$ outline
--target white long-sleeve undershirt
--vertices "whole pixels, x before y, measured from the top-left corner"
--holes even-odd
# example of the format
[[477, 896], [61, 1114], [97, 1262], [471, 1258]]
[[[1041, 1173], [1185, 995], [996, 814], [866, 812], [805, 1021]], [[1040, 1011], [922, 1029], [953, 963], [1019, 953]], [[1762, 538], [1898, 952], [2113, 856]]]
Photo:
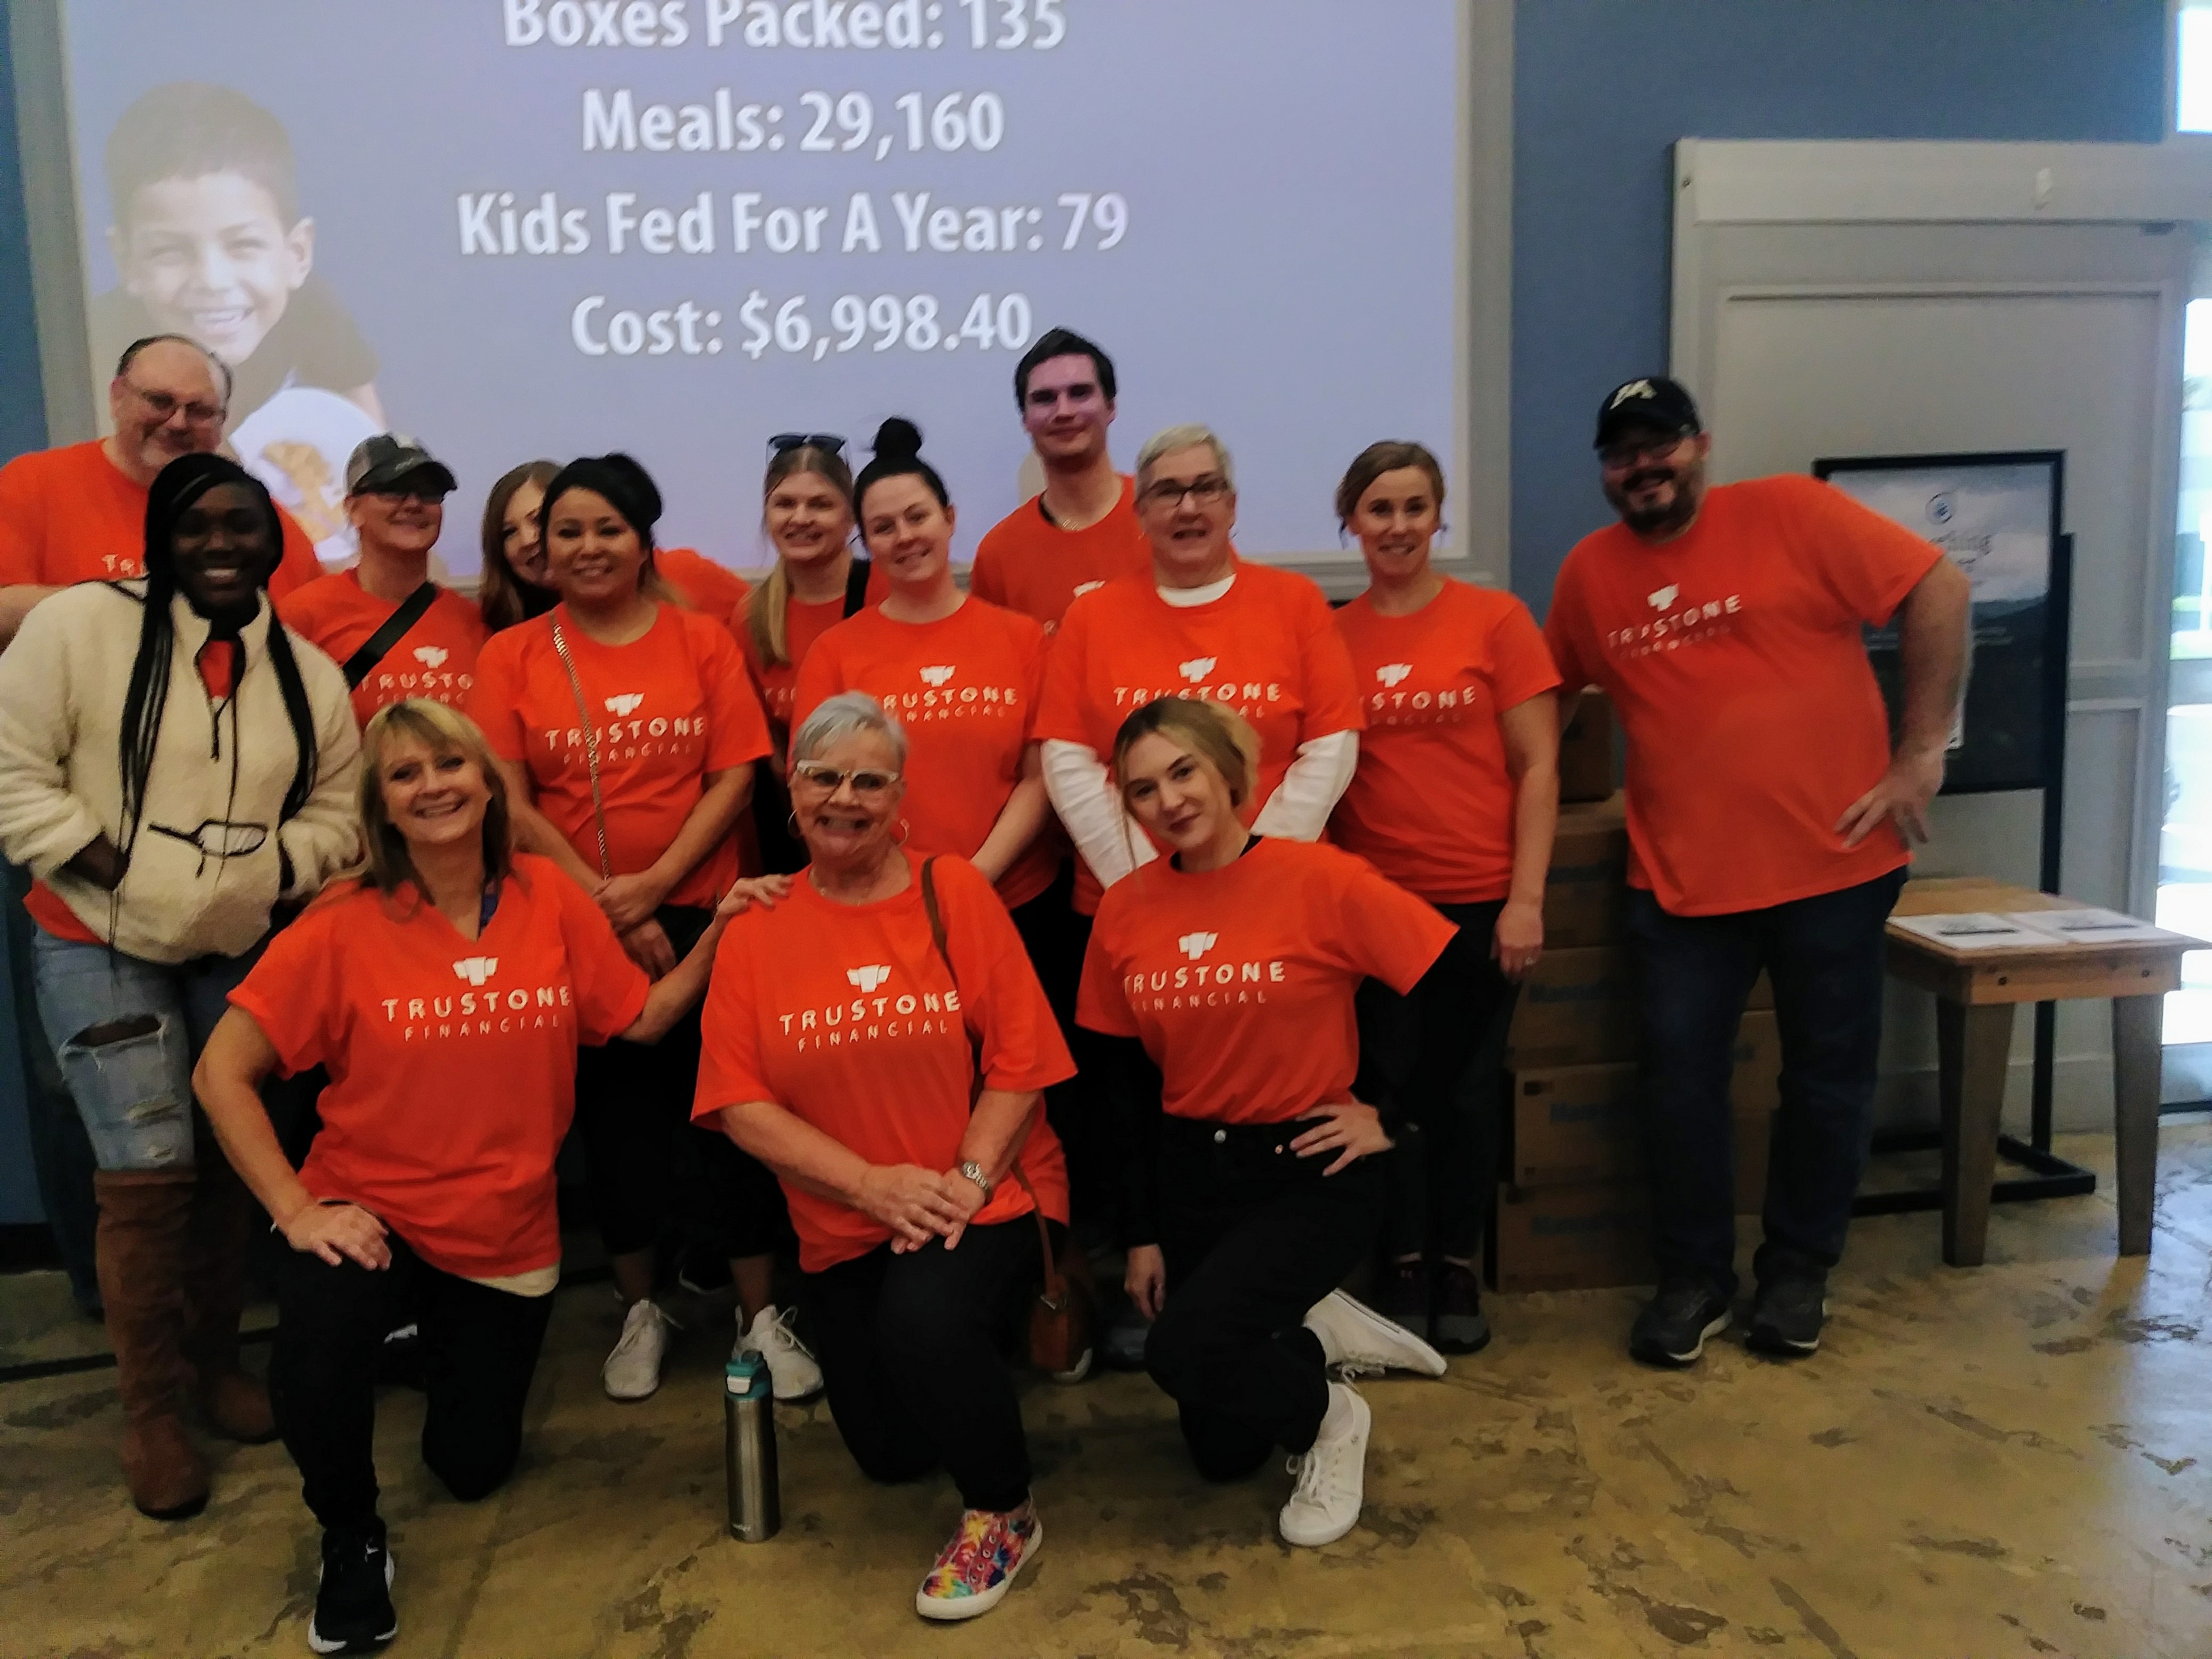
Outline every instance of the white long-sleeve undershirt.
[[1352, 778], [1358, 758], [1358, 732], [1347, 729], [1314, 738], [1301, 744], [1280, 784], [1259, 812], [1253, 823], [1255, 833], [1309, 842], [1318, 840], [1336, 804]]
[[1046, 738], [1042, 744], [1042, 766], [1048, 797], [1077, 848], [1103, 886], [1109, 886], [1158, 854], [1148, 838], [1127, 815], [1111, 782], [1109, 769], [1094, 749], [1073, 741]]

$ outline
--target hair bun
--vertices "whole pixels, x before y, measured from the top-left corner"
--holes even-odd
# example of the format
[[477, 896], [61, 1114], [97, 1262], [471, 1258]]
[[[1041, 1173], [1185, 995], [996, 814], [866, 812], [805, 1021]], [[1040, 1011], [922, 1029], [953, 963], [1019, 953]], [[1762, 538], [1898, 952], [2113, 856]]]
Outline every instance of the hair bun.
[[646, 468], [626, 453], [614, 452], [599, 458], [600, 464], [622, 481], [629, 499], [628, 503], [644, 521], [641, 528], [648, 528], [658, 522], [664, 508], [661, 495]]
[[905, 460], [919, 457], [922, 444], [922, 435], [919, 428], [908, 420], [895, 416], [884, 421], [877, 431], [872, 447], [872, 453], [880, 460]]

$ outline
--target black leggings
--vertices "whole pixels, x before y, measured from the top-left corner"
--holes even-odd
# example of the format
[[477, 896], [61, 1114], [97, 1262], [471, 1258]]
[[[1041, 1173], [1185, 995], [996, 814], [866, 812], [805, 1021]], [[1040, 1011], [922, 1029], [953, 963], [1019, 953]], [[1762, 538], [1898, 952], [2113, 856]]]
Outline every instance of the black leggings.
[[[789, 1237], [786, 1202], [774, 1176], [718, 1129], [690, 1122], [702, 1041], [699, 1012], [694, 1008], [653, 1045], [618, 1040], [578, 1051], [576, 1127], [585, 1146], [593, 1211], [607, 1254], [623, 1256], [653, 1247], [673, 1211], [692, 1223], [702, 1243], [733, 1261], [771, 1254]], [[708, 909], [665, 906], [657, 915], [679, 960], [695, 945], [712, 918]]]
[[393, 1260], [388, 1269], [371, 1270], [349, 1261], [332, 1267], [312, 1254], [287, 1252], [276, 1268], [279, 1321], [268, 1379], [279, 1433], [302, 1475], [304, 1501], [325, 1528], [362, 1522], [375, 1514], [379, 1491], [373, 1459], [377, 1358], [398, 1308], [404, 1306], [420, 1322], [426, 1413], [421, 1445], [423, 1461], [459, 1500], [479, 1500], [505, 1483], [518, 1459], [525, 1403], [551, 1311], [552, 1296], [524, 1297], [481, 1285], [428, 1267], [395, 1231], [386, 1233]]
[[1075, 1076], [1045, 1090], [1047, 1118], [1062, 1144], [1068, 1168], [1072, 1213], [1079, 1237], [1088, 1242], [1109, 1235], [1121, 1182], [1125, 1139], [1113, 1132], [1113, 1121], [1100, 1088], [1102, 1037], [1075, 1023], [1074, 1006], [1093, 921], [1073, 909], [1073, 861], [1064, 864], [1052, 887], [1012, 911], [1012, 916], [1078, 1069]]
[[1383, 1243], [1390, 1258], [1419, 1254], [1472, 1261], [1479, 1249], [1496, 1190], [1505, 1046], [1518, 990], [1491, 954], [1500, 902], [1435, 907], [1460, 929], [1410, 994], [1401, 996], [1377, 980], [1364, 981], [1357, 994], [1360, 1060], [1355, 1097], [1396, 1112], [1398, 1124]]
[[1310, 1449], [1328, 1403], [1322, 1345], [1303, 1324], [1307, 1310], [1340, 1285], [1372, 1244], [1386, 1178], [1376, 1158], [1362, 1158], [1333, 1177], [1322, 1174], [1334, 1155], [1299, 1158], [1287, 1146], [1308, 1124], [1231, 1127], [1170, 1116], [1161, 1120], [1158, 1230], [1167, 1273], [1167, 1297], [1146, 1344], [1146, 1368], [1158, 1384], [1179, 1403], [1181, 1427], [1200, 1473], [1210, 1480], [1237, 1480], [1254, 1473], [1277, 1446], [1295, 1455]]
[[969, 1508], [1002, 1512], [1019, 1507], [1030, 1493], [1030, 1469], [1018, 1402], [1004, 1352], [1006, 1340], [1042, 1279], [1041, 1251], [1035, 1219], [1027, 1214], [1007, 1222], [969, 1229], [952, 1251], [936, 1240], [913, 1254], [894, 1254], [888, 1244], [801, 1279], [800, 1303], [806, 1331], [823, 1372], [827, 1401], [841, 1435], [865, 1475], [887, 1484], [915, 1480], [943, 1463]]

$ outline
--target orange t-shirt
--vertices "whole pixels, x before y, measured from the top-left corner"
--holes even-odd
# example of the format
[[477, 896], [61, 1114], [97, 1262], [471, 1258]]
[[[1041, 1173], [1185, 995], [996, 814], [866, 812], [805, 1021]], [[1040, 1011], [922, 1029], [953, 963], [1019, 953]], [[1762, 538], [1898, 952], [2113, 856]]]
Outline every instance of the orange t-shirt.
[[[1011, 1092], [1036, 1091], [1074, 1074], [1069, 1054], [1013, 923], [981, 875], [956, 856], [935, 860], [934, 880], [957, 979], [936, 951], [921, 898], [919, 857], [907, 853], [913, 877], [905, 892], [870, 905], [844, 905], [823, 897], [803, 878], [773, 910], [756, 907], [732, 921], [720, 943], [702, 1017], [704, 1041], [693, 1118], [711, 1126], [726, 1105], [773, 1102], [875, 1164], [952, 1170], [969, 1119], [977, 1050], [985, 1087]], [[812, 1273], [864, 1254], [890, 1239], [889, 1230], [858, 1211], [785, 1182], [803, 1269]], [[1066, 1222], [1069, 1194], [1061, 1146], [1039, 1109], [1018, 1159], [1047, 1216]], [[1012, 1176], [1000, 1182], [975, 1220], [995, 1224], [1030, 1212], [1033, 1205]]]
[[1054, 632], [1075, 597], [1123, 576], [1140, 574], [1151, 568], [1152, 550], [1135, 514], [1133, 479], [1125, 476], [1121, 499], [1102, 520], [1079, 530], [1065, 530], [1045, 516], [1042, 495], [1028, 500], [987, 532], [978, 546], [970, 572], [969, 592], [993, 604], [1028, 615]]
[[734, 633], [741, 629], [740, 613], [750, 589], [745, 579], [690, 548], [659, 548], [653, 553], [655, 570], [695, 610], [722, 621]]
[[[66, 586], [88, 580], [118, 580], [143, 576], [148, 489], [131, 483], [109, 459], [98, 440], [19, 456], [0, 469], [0, 586]], [[280, 561], [268, 584], [271, 598], [282, 598], [323, 575], [311, 541], [280, 504], [277, 509], [283, 539]]]
[[1180, 1117], [1248, 1124], [1294, 1121], [1320, 1105], [1349, 1099], [1358, 1057], [1353, 996], [1361, 979], [1372, 976], [1406, 994], [1419, 981], [1457, 929], [1429, 904], [1386, 880], [1364, 861], [1330, 846], [1262, 837], [1222, 869], [1187, 875], [1166, 858], [1146, 865], [1105, 893], [1086, 953], [1076, 1012], [1080, 1024], [1108, 1035], [1138, 1037], [1164, 1074], [1163, 1110]]
[[573, 1114], [577, 1046], [612, 1038], [635, 1021], [647, 1001], [647, 980], [626, 956], [599, 908], [549, 860], [521, 854], [488, 927], [471, 942], [409, 887], [388, 901], [366, 884], [340, 884], [277, 935], [229, 1000], [258, 1024], [289, 1074], [322, 1064], [331, 1077], [318, 1105], [321, 1126], [300, 1178], [318, 1199], [354, 1201], [382, 1218], [434, 1268], [463, 1277], [503, 1277], [557, 1264], [561, 1255], [554, 1163]]
[[[25, 911], [31, 920], [50, 935], [62, 941], [96, 945], [106, 942], [82, 921], [46, 883], [33, 879], [25, 896]], [[210, 638], [195, 659], [195, 666], [210, 696], [219, 702], [231, 696], [238, 676], [239, 642], [227, 638]]]
[[[808, 655], [797, 687], [794, 720], [803, 721], [826, 697], [854, 690], [876, 697], [903, 725], [909, 744], [902, 813], [909, 823], [908, 845], [920, 853], [949, 853], [970, 860], [988, 838], [1021, 775], [1044, 672], [1045, 635], [1035, 620], [969, 596], [949, 617], [923, 625], [893, 621], [872, 607], [828, 630]], [[1041, 830], [1000, 878], [996, 889], [1009, 910], [1049, 888], [1060, 866], [1060, 845]]]
[[[827, 631], [846, 619], [845, 598], [807, 604], [794, 598], [787, 599], [786, 629], [787, 663], [770, 666], [762, 661], [747, 624], [746, 604], [738, 604], [730, 613], [729, 624], [744, 650], [747, 663], [772, 724], [787, 738], [792, 721], [792, 709], [799, 673], [812, 645]], [[878, 605], [889, 594], [888, 579], [881, 567], [870, 561], [864, 593], [864, 605]]]
[[1364, 594], [1334, 613], [1367, 704], [1355, 775], [1332, 815], [1329, 833], [1336, 843], [1370, 861], [1384, 876], [1435, 903], [1474, 903], [1504, 898], [1510, 887], [1516, 791], [1507, 765], [1499, 715], [1559, 685], [1559, 677], [1528, 609], [1512, 594], [1447, 579], [1443, 592], [1417, 613], [1382, 617]]
[[[602, 646], [574, 625], [565, 605], [492, 636], [479, 654], [469, 710], [501, 759], [528, 766], [538, 809], [564, 835], [588, 868], [600, 867], [587, 750], [574, 689], [553, 644], [553, 625], [562, 624], [597, 734], [599, 776], [612, 874], [635, 874], [647, 869], [672, 844], [702, 799], [708, 775], [750, 763], [771, 752], [767, 726], [735, 643], [720, 620], [664, 604], [647, 634], [623, 647]], [[737, 874], [735, 843], [726, 838], [670, 892], [668, 903], [711, 906]]]
[[[357, 720], [363, 726], [384, 706], [411, 697], [427, 698], [457, 708], [465, 708], [478, 653], [489, 634], [476, 605], [448, 590], [441, 590], [420, 618], [386, 653], [351, 695]], [[313, 643], [342, 668], [399, 607], [365, 592], [355, 570], [330, 574], [286, 597], [277, 606], [279, 617], [296, 634]]]
[[[1116, 732], [1131, 711], [1161, 696], [1227, 702], [1254, 726], [1262, 743], [1256, 790], [1244, 806], [1248, 823], [1273, 793], [1303, 742], [1363, 726], [1360, 696], [1346, 650], [1321, 589], [1306, 576], [1238, 559], [1234, 583], [1222, 598], [1193, 607], [1173, 607], [1159, 596], [1149, 569], [1085, 594], [1070, 608], [1053, 645], [1036, 736], [1078, 743], [1109, 760]], [[1097, 908], [1099, 884], [1086, 865], [1079, 863], [1075, 907], [1088, 915]]]
[[1608, 693], [1627, 738], [1626, 789], [1632, 884], [1649, 888], [1669, 914], [1708, 915], [1765, 908], [1870, 881], [1909, 861], [1901, 836], [1886, 823], [1850, 850], [1832, 827], [1848, 806], [1877, 781], [1892, 759], [1887, 714], [1863, 642], [1862, 625], [1882, 623], [1942, 556], [1936, 548], [1819, 480], [1787, 475], [1711, 488], [1692, 528], [1673, 542], [1649, 546], [1618, 524], [1586, 537], [1570, 554], [1559, 576], [1545, 635], [1566, 685], [1599, 684]]

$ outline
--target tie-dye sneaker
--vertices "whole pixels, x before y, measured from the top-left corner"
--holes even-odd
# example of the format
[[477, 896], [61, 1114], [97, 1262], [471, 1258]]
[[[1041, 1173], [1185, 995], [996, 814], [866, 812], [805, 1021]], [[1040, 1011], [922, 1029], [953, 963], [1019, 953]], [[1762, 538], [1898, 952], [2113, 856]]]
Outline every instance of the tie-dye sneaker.
[[943, 1622], [975, 1618], [994, 1607], [1008, 1591], [1019, 1571], [1035, 1556], [1042, 1540], [1042, 1523], [1032, 1508], [1026, 1520], [1017, 1523], [1010, 1515], [969, 1509], [916, 1593], [916, 1611], [925, 1618]]

